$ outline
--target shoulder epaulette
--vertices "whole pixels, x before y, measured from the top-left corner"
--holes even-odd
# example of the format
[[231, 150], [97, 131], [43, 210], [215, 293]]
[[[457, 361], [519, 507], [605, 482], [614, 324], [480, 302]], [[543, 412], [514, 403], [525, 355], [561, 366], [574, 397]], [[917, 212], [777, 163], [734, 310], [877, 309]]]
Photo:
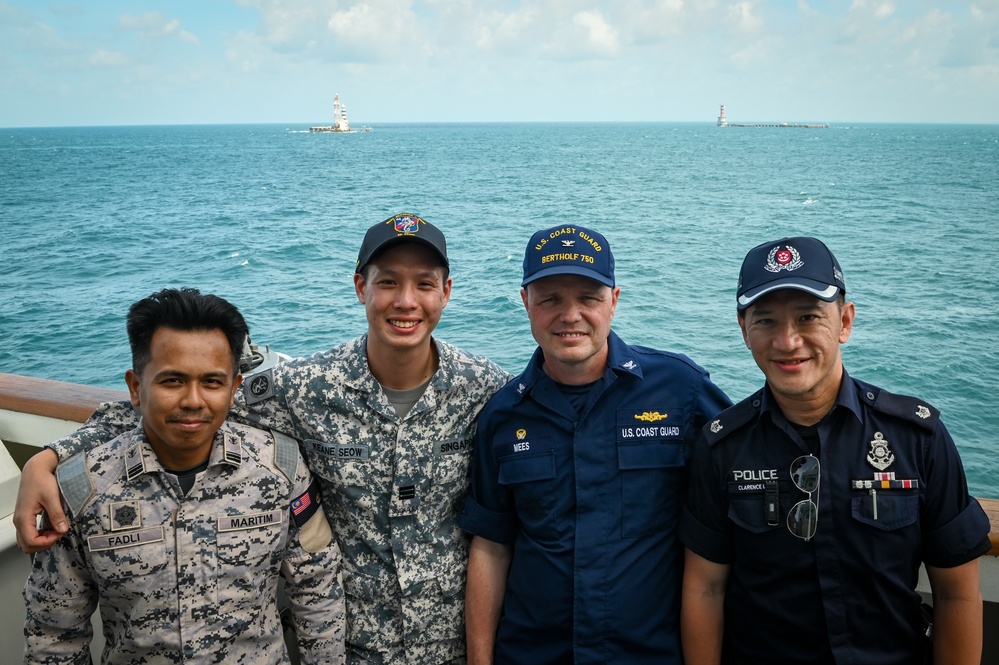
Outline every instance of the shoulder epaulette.
[[275, 444], [275, 465], [288, 479], [293, 485], [295, 481], [299, 459], [300, 451], [298, 443], [295, 439], [277, 431], [271, 431]]
[[58, 465], [56, 473], [61, 492], [65, 501], [71, 512], [73, 517], [77, 516], [88, 501], [94, 495], [95, 487], [86, 467], [86, 452], [81, 452], [63, 461]]
[[914, 397], [895, 394], [872, 385], [857, 381], [860, 391], [860, 398], [877, 411], [888, 414], [918, 425], [930, 431], [934, 430], [940, 414], [938, 409]]
[[713, 445], [755, 418], [758, 413], [762, 396], [762, 389], [756, 393], [727, 409], [705, 425], [702, 432], [709, 445]]

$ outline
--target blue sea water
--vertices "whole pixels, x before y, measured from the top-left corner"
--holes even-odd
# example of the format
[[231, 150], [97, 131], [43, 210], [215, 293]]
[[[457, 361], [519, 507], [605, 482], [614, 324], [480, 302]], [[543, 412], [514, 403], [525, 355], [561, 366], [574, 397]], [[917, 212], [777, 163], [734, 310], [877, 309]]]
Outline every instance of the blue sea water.
[[754, 245], [786, 235], [815, 234], [832, 247], [844, 268], [850, 298], [858, 305], [855, 330], [843, 353], [850, 373], [893, 391], [917, 395], [941, 409], [963, 455], [973, 493], [999, 498], [999, 463], [995, 451], [999, 429], [999, 230], [999, 126], [835, 125], [827, 129], [718, 128], [709, 124], [392, 124], [353, 134], [309, 134], [306, 127], [278, 125], [0, 129], [0, 371], [119, 388], [129, 361], [123, 318], [129, 303], [165, 286], [194, 286], [227, 297], [242, 308], [256, 340], [295, 356], [308, 354], [357, 336], [365, 329], [364, 313], [352, 290], [353, 265], [364, 229], [396, 212], [414, 211], [443, 228], [449, 239], [455, 289], [437, 335], [519, 372], [534, 348], [518, 291], [523, 248], [533, 230], [561, 224], [593, 227], [607, 236], [615, 252], [622, 295], [614, 326], [627, 341], [684, 352], [711, 371], [714, 380], [736, 400], [761, 386], [763, 378], [741, 340], [734, 311], [734, 291], [742, 256]]

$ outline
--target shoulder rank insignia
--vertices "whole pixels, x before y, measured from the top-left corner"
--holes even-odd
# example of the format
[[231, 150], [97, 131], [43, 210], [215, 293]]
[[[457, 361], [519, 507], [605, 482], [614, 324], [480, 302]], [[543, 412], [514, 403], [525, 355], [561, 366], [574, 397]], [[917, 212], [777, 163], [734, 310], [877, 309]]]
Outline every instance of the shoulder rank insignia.
[[920, 405], [917, 407], [916, 414], [920, 419], [926, 419], [930, 417], [931, 413], [928, 407], [924, 405]]
[[890, 451], [887, 440], [885, 440], [881, 432], [875, 432], [875, 438], [870, 443], [870, 451], [867, 456], [867, 461], [875, 468], [882, 471], [892, 464], [895, 459], [894, 454]]
[[716, 419], [711, 422], [709, 427], [711, 432], [715, 434], [721, 431], [723, 427], [719, 419]]

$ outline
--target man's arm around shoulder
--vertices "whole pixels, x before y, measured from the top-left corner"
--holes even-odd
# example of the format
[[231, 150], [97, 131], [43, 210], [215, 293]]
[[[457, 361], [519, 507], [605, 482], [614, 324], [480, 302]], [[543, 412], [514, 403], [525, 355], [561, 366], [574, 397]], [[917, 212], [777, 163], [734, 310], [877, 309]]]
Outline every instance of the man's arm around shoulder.
[[[13, 517], [18, 546], [26, 553], [34, 553], [48, 549], [68, 531], [68, 521], [63, 511], [59, 488], [54, 474], [59, 461], [112, 439], [137, 425], [139, 416], [128, 401], [101, 404], [83, 426], [75, 432], [55, 442], [29, 459], [22, 471]], [[44, 511], [52, 527], [38, 530], [36, 517]]]
[[512, 556], [512, 547], [491, 541], [475, 535], [471, 543], [466, 586], [466, 635], [468, 654], [468, 665], [492, 665], [493, 661], [496, 633], [502, 609], [507, 577]]

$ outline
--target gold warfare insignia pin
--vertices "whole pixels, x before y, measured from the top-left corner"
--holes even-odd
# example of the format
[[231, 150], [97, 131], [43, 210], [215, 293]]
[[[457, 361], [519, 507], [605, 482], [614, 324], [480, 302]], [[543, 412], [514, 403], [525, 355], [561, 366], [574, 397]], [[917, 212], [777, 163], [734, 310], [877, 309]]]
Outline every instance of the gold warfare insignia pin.
[[641, 414], [635, 414], [633, 418], [647, 422], [657, 422], [668, 418], [668, 414], [663, 414], [657, 411], [653, 412], [647, 411]]
[[527, 437], [526, 436], [526, 429], [521, 428], [516, 431], [516, 436], [518, 440], [522, 440]]

